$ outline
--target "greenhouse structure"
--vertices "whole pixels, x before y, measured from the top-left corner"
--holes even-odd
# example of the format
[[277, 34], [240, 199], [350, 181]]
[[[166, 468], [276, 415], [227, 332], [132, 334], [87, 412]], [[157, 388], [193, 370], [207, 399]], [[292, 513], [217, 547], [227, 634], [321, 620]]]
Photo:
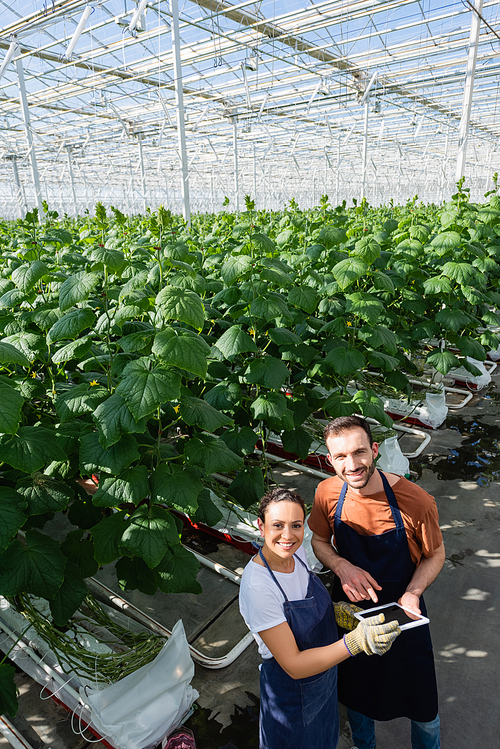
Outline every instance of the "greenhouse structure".
[[[498, 613], [500, 606], [500, 4], [497, 0], [72, 0], [0, 0], [0, 746], [28, 749], [258, 749], [260, 732], [283, 716], [288, 738], [260, 742], [260, 749], [345, 749], [375, 745], [368, 718], [375, 718], [378, 749], [441, 749], [468, 749], [500, 746]], [[261, 561], [295, 585], [298, 556], [303, 561], [301, 589], [286, 608], [312, 614], [307, 626], [275, 619], [265, 583], [249, 608], [247, 580]], [[371, 609], [376, 587], [387, 606], [425, 607], [429, 620], [391, 634], [375, 632], [347, 602]], [[265, 507], [259, 503], [274, 488], [293, 492]], [[328, 723], [329, 746], [305, 736]], [[323, 600], [324, 620], [317, 621], [316, 600]], [[263, 615], [252, 628], [249, 610]]]
[[491, 175], [498, 170], [498, 5], [496, 0], [443, 2], [427, 0], [296, 2], [293, 7], [273, 2], [230, 3], [208, 0], [183, 2], [119, 0], [98, 1], [58, 0], [3, 2], [1, 6], [0, 48], [4, 54], [0, 70], [0, 185], [4, 216], [12, 219], [42, 199], [68, 216], [92, 208], [97, 201], [134, 213], [163, 204], [175, 212], [217, 211], [226, 194], [234, 211], [243, 208], [243, 195], [253, 195], [258, 208], [278, 208], [293, 195], [301, 206], [312, 206], [326, 193], [337, 203], [365, 196], [372, 204], [418, 196], [429, 203], [447, 200], [457, 179], [464, 174], [475, 200], [492, 186]]

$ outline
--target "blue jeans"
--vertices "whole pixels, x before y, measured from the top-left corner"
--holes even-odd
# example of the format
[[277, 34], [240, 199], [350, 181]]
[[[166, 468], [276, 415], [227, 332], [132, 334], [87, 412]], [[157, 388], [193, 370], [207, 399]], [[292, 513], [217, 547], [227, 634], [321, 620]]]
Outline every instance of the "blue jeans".
[[[427, 722], [423, 722], [411, 721], [411, 737], [412, 749], [440, 749], [440, 725], [439, 714], [433, 721]], [[348, 709], [347, 711], [352, 733], [353, 740], [357, 749], [375, 749], [376, 745], [375, 736], [375, 721], [355, 711]]]

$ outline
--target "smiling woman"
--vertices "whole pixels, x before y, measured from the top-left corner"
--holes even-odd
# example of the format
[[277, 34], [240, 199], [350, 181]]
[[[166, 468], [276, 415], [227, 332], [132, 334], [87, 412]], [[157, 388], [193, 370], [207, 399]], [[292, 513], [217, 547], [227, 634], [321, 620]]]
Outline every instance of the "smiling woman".
[[287, 490], [276, 489], [269, 492], [262, 498], [259, 509], [259, 528], [264, 539], [264, 546], [244, 570], [240, 590], [240, 607], [242, 615], [257, 641], [263, 661], [261, 671], [260, 749], [276, 749], [285, 745], [289, 747], [317, 746], [334, 749], [338, 741], [339, 727], [337, 696], [337, 663], [359, 653], [373, 654], [386, 652], [400, 631], [396, 623], [382, 625], [383, 616], [365, 621], [339, 641], [337, 635], [334, 608], [328, 592], [321, 582], [308, 568], [305, 554], [301, 546], [303, 540], [305, 512], [304, 503], [300, 496]]

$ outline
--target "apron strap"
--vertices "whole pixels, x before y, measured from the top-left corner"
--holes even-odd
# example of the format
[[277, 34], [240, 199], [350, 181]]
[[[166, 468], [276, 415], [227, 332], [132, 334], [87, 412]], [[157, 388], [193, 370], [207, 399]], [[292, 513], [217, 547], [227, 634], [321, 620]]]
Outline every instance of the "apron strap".
[[[259, 555], [265, 566], [269, 572], [272, 578], [280, 590], [283, 596], [284, 596], [285, 602], [288, 602], [288, 599], [282, 587], [275, 576], [269, 565], [262, 552], [262, 547], [259, 550]], [[307, 567], [307, 565], [299, 557], [294, 554], [293, 557], [296, 564], [297, 560], [298, 560], [306, 570], [310, 576], [313, 574]]]
[[[390, 506], [395, 526], [398, 531], [404, 530], [404, 525], [395, 494], [387, 479], [380, 469], [378, 472], [382, 480], [384, 491]], [[347, 482], [344, 482], [339, 497], [334, 517], [334, 529], [337, 524], [341, 522], [341, 514], [348, 486]]]

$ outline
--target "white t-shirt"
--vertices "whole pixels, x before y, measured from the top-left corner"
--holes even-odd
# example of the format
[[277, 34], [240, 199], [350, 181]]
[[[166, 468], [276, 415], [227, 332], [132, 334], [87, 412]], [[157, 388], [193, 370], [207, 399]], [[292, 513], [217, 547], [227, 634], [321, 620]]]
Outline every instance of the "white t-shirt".
[[[285, 600], [280, 590], [272, 578], [267, 568], [256, 563], [252, 559], [246, 566], [243, 572], [240, 585], [239, 604], [241, 614], [258, 645], [259, 652], [264, 659], [273, 657], [271, 653], [257, 633], [276, 626], [286, 621], [283, 606]], [[309, 580], [308, 566], [305, 549], [301, 546], [295, 555], [300, 557], [306, 565], [307, 569], [296, 559], [293, 573], [287, 573], [272, 571], [286, 594], [289, 601], [303, 600], [306, 596]]]

